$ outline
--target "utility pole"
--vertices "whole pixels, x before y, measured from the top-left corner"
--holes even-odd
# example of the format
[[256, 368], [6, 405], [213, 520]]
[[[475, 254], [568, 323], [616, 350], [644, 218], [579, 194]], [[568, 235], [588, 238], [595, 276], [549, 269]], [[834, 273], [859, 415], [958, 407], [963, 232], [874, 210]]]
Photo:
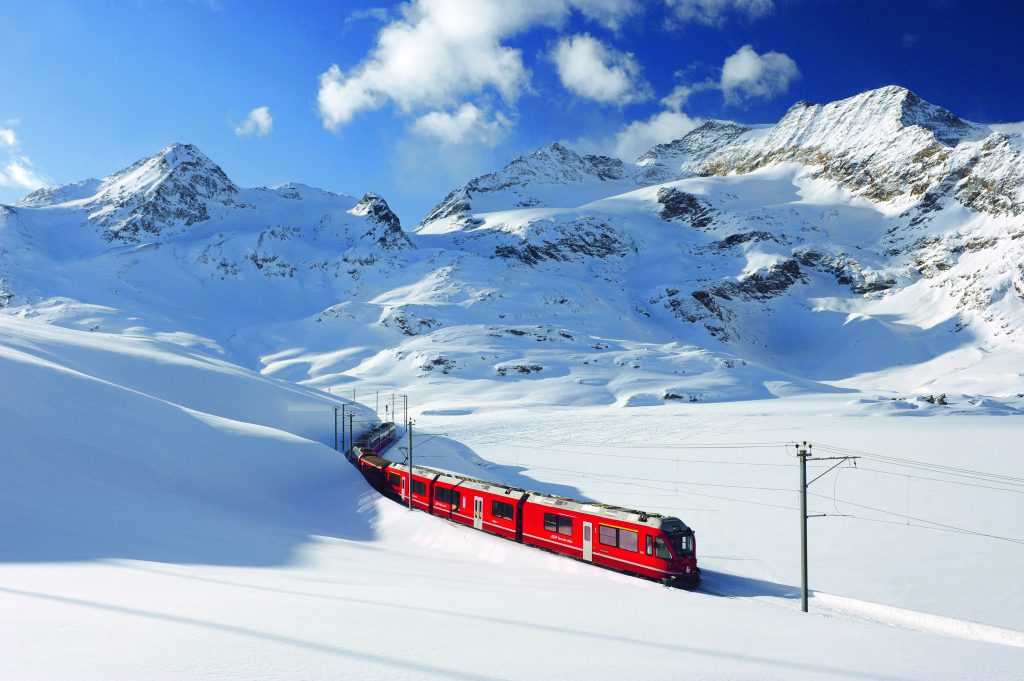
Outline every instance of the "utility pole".
[[354, 445], [354, 413], [349, 413], [349, 451], [351, 452]]
[[[816, 481], [839, 466], [846, 461], [853, 460], [855, 465], [856, 456], [827, 457], [814, 458], [812, 452], [813, 446], [805, 441], [796, 445], [797, 455], [800, 460], [800, 489], [801, 545], [801, 581], [802, 585], [801, 606], [802, 612], [808, 612], [808, 556], [807, 521], [809, 517], [822, 517], [829, 514], [821, 514], [807, 515], [807, 488]], [[807, 462], [808, 458], [818, 461], [836, 461], [838, 462], [809, 482], [807, 482]]]
[[408, 421], [408, 394], [403, 394], [404, 403], [403, 418], [404, 421]]
[[[345, 423], [346, 417], [345, 413], [346, 409], [346, 405], [343, 404], [341, 408], [341, 423], [342, 427], [341, 436], [341, 445], [345, 452], [345, 456], [347, 460], [349, 457], [349, 450], [345, 448], [345, 431], [346, 425]], [[337, 416], [337, 406], [335, 409]]]
[[395, 398], [396, 396], [394, 392], [392, 393], [391, 410], [391, 416], [392, 420], [396, 420], [397, 419], [395, 409]]
[[798, 446], [798, 456], [800, 460], [800, 499], [801, 506], [800, 510], [801, 518], [801, 583], [802, 587], [801, 608], [802, 612], [808, 612], [808, 568], [807, 545], [807, 505], [806, 461], [812, 446], [804, 442], [802, 447]]
[[334, 413], [334, 447], [337, 452], [338, 450], [338, 407], [336, 405], [333, 409]]
[[412, 490], [413, 460], [413, 428], [414, 422], [411, 420], [407, 420], [408, 442], [409, 478], [409, 510], [413, 511]]

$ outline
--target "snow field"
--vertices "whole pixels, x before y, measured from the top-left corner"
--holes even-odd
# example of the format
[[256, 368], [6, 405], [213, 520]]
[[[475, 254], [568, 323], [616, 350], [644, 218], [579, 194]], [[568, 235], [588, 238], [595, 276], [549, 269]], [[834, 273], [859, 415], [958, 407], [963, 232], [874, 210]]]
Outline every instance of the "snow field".
[[[324, 445], [274, 427], [196, 411], [132, 387], [163, 371], [163, 381], [147, 380], [150, 390], [184, 373], [176, 398], [212, 401], [210, 385], [225, 402], [244, 402], [252, 390], [280, 391], [278, 405], [311, 400], [330, 408], [330, 397], [236, 370], [215, 362], [182, 362], [179, 348], [133, 339], [105, 338], [109, 354], [145, 347], [129, 372], [113, 372], [94, 335], [14, 320], [6, 324], [0, 379], [17, 391], [3, 393], [4, 476], [0, 491], [6, 541], [0, 548], [0, 677], [14, 679], [278, 679], [293, 678], [640, 679], [681, 669], [704, 679], [1013, 679], [1019, 676], [1021, 649], [886, 627], [833, 615], [795, 613], [789, 587], [742, 577], [774, 565], [770, 550], [755, 567], [736, 567], [760, 549], [743, 544], [757, 532], [727, 539], [722, 534], [750, 520], [717, 521], [732, 505], [704, 498], [679, 514], [697, 527], [703, 563], [736, 599], [673, 590], [494, 538], [407, 510], [373, 493], [350, 465]], [[522, 445], [551, 448], [551, 434], [590, 443], [648, 432], [666, 438], [665, 419], [636, 418], [644, 411], [597, 408], [574, 413], [578, 429], [566, 430], [550, 411], [422, 416], [420, 454], [446, 456], [445, 465], [484, 477], [641, 505], [676, 504], [651, 490], [620, 497], [600, 479], [559, 481], [535, 461], [535, 470], [484, 462], [462, 440], [497, 460], [513, 454], [494, 441], [519, 432]], [[711, 411], [724, 432], [747, 439], [755, 425], [725, 406], [704, 405], [705, 413], [689, 430], [709, 438]], [[811, 575], [826, 577], [829, 562], [816, 561]], [[443, 426], [457, 440], [429, 436], [435, 426]], [[905, 597], [888, 582], [891, 602]], [[778, 413], [763, 417], [781, 428]], [[787, 607], [770, 607], [773, 596]]]

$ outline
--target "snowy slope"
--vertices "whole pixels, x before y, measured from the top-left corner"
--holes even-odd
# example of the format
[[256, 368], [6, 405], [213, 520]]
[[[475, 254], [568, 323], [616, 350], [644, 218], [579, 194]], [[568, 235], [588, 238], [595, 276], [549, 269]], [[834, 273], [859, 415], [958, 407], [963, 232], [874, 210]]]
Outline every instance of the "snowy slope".
[[[287, 431], [288, 412], [295, 407], [319, 413], [334, 404], [329, 398], [155, 342], [120, 338], [14, 319], [3, 321], [0, 379], [7, 388], [0, 417], [5, 439], [0, 497], [6, 541], [0, 547], [0, 677], [15, 679], [373, 678], [640, 679], [678, 668], [705, 679], [1017, 679], [1024, 654], [1019, 633], [904, 612], [899, 628], [884, 624], [893, 612], [859, 602], [815, 598], [811, 616], [795, 612], [792, 587], [715, 572], [743, 560], [744, 553], [722, 554], [730, 539], [715, 537], [710, 521], [698, 531], [711, 584], [734, 598], [668, 589], [494, 538], [409, 511], [372, 493], [350, 465], [328, 447]], [[479, 427], [500, 437], [511, 422], [494, 413], [462, 428], [468, 442]], [[422, 450], [474, 465], [453, 443], [436, 439]], [[562, 482], [561, 491], [610, 493], [599, 479]], [[551, 414], [546, 425], [521, 431], [526, 438], [550, 438]], [[712, 518], [716, 512], [689, 508], [686, 517]], [[499, 478], [516, 475], [511, 467], [489, 467]], [[815, 562], [815, 578], [828, 574]], [[113, 359], [127, 354], [129, 366]]]

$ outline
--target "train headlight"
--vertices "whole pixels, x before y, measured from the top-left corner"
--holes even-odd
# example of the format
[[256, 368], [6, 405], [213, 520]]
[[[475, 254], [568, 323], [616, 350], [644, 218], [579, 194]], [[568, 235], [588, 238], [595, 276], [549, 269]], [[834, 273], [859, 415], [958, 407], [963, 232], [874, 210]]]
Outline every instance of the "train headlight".
[[688, 575], [691, 571], [691, 570], [690, 566], [687, 566], [685, 569], [685, 571]]

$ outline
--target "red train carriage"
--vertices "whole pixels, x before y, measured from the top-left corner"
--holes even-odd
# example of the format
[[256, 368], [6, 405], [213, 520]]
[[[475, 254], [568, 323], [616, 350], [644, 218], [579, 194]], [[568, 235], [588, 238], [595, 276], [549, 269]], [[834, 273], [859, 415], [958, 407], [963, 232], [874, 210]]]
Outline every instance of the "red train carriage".
[[449, 474], [442, 474], [435, 480], [433, 514], [438, 515], [483, 531], [517, 541], [521, 540], [520, 521], [523, 505], [528, 495], [524, 490]]
[[530, 494], [524, 505], [521, 530], [523, 543], [568, 555], [589, 562], [620, 571], [669, 582], [678, 582], [695, 586], [699, 581], [694, 533], [680, 519], [600, 504], [583, 502], [546, 495]]
[[635, 575], [693, 586], [699, 583], [700, 571], [697, 564], [694, 532], [677, 518], [612, 506], [538, 494], [419, 466], [413, 466], [411, 482], [408, 465], [391, 462], [376, 454], [396, 438], [394, 424], [381, 424], [353, 448], [353, 457], [366, 478], [383, 493], [407, 503], [411, 492], [413, 507], [467, 526], [529, 545], [564, 554], [594, 564]]
[[411, 486], [409, 480], [409, 468], [407, 464], [401, 463], [392, 463], [387, 472], [387, 480], [386, 487], [406, 505], [409, 501], [409, 494], [411, 489], [413, 507], [430, 513], [434, 482], [439, 476], [441, 472], [425, 467], [413, 466]]

